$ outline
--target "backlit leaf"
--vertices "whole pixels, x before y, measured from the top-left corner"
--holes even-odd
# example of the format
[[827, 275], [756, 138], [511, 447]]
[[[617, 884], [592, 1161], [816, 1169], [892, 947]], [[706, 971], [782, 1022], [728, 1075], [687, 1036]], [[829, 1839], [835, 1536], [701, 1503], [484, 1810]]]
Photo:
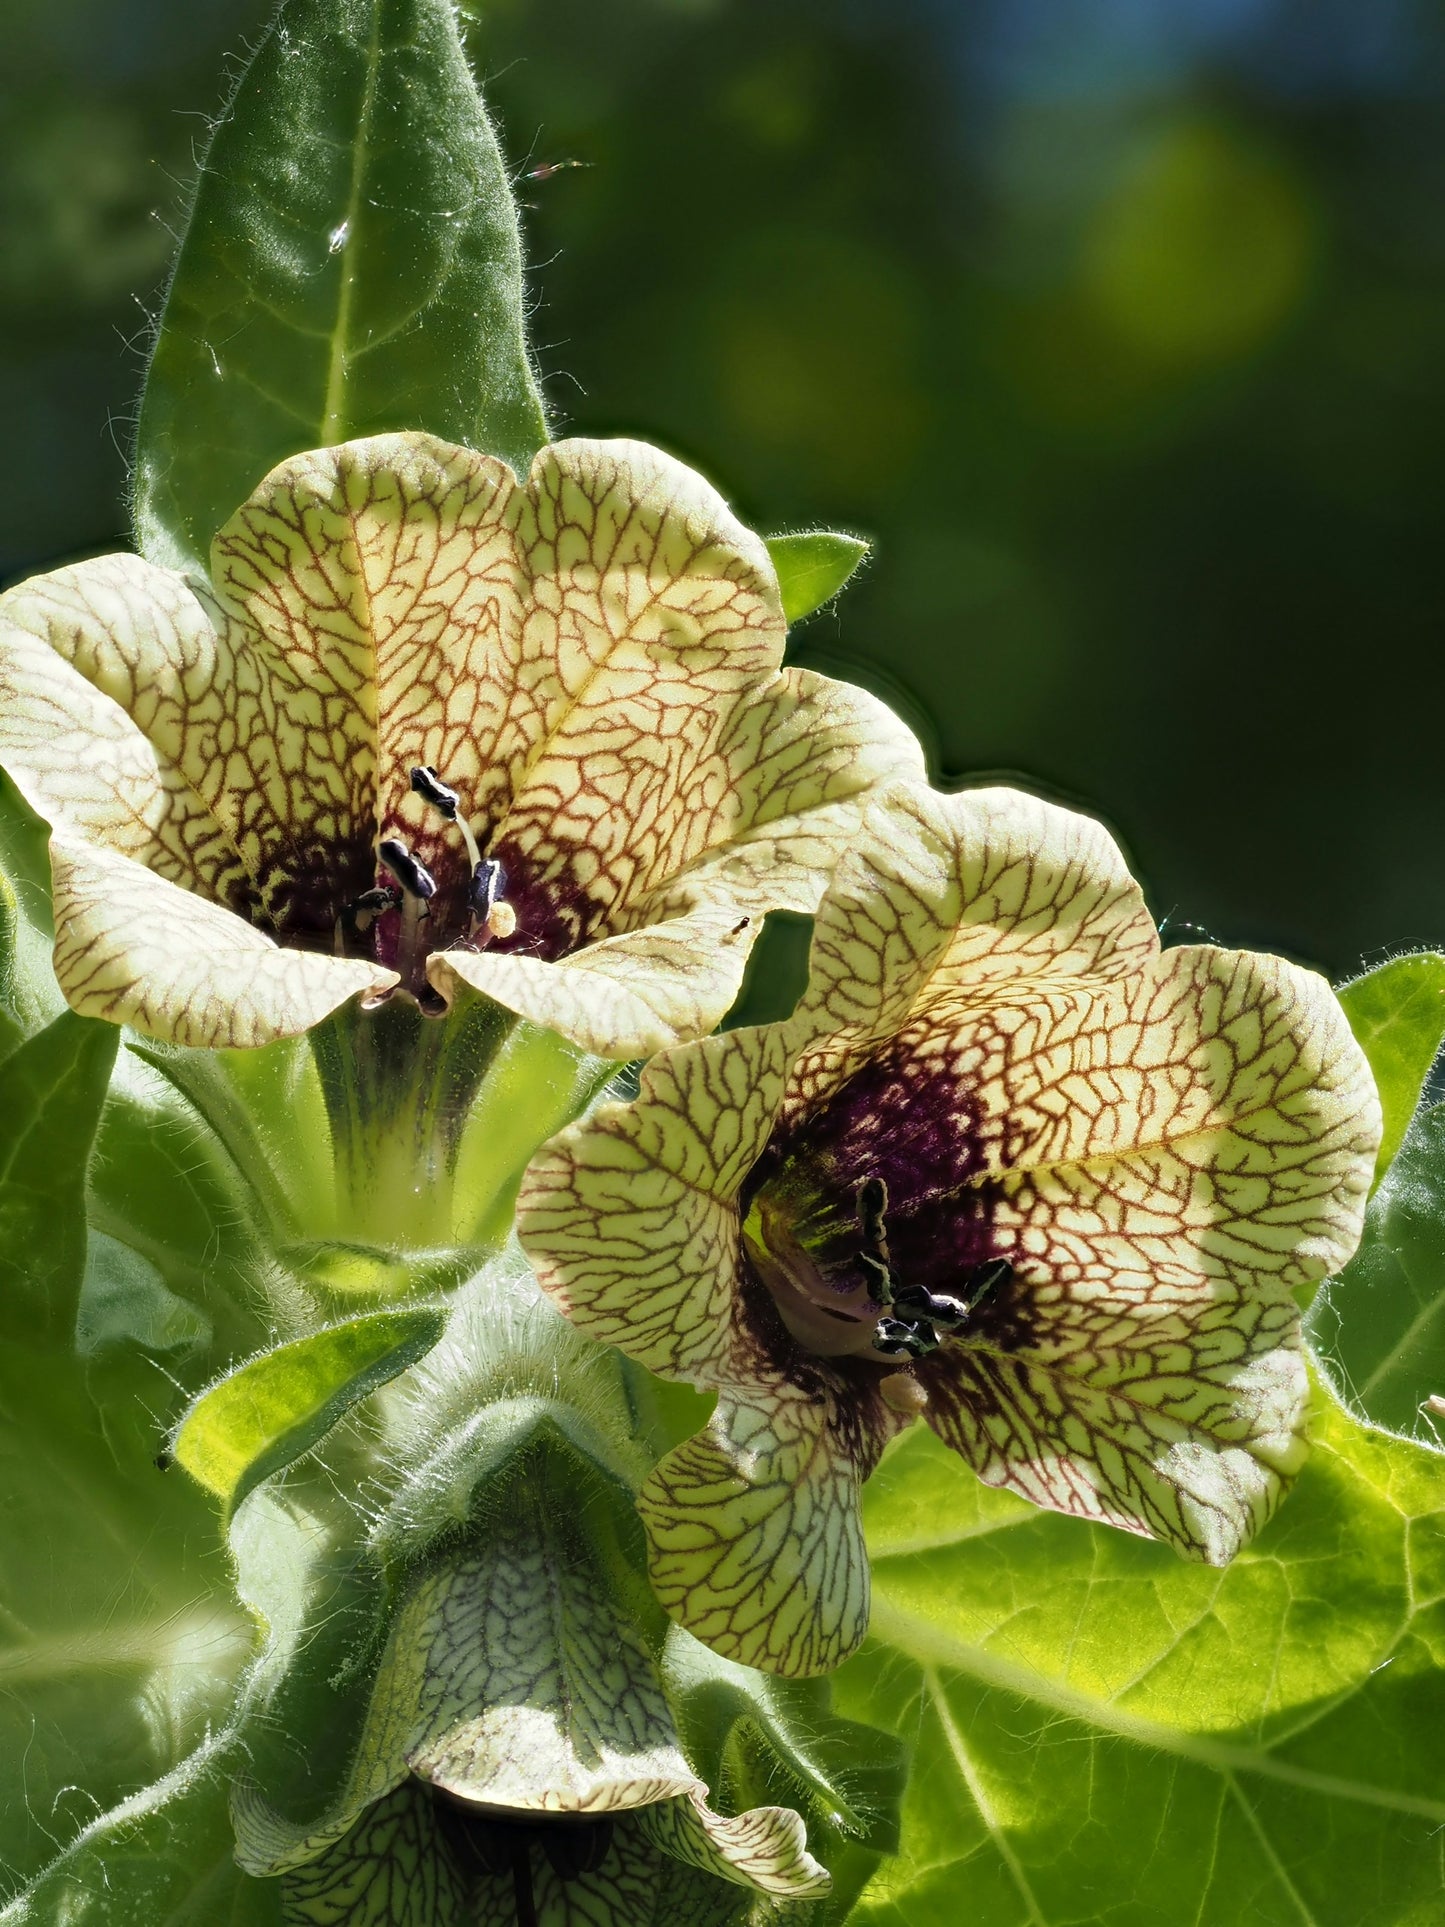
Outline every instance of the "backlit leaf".
[[1437, 1414], [1425, 1404], [1433, 1395], [1445, 1394], [1445, 1104], [1426, 1111], [1416, 1119], [1370, 1201], [1360, 1247], [1348, 1265], [1321, 1288], [1307, 1316], [1308, 1335], [1345, 1400], [1367, 1418], [1390, 1429], [1438, 1443], [1445, 1437], [1445, 1414]]
[[970, 1927], [1229, 1926], [1246, 1921], [1320, 1927], [1425, 1926], [1444, 1906], [1439, 1846], [1445, 1814], [1439, 1747], [1445, 1701], [1445, 1467], [1433, 1453], [1361, 1427], [1324, 1394], [1315, 1408], [1315, 1455], [1274, 1522], [1223, 1572], [1186, 1564], [1158, 1545], [1046, 1514], [974, 1482], [920, 1427], [905, 1437], [867, 1489], [876, 1589], [871, 1641], [838, 1677], [840, 1711], [888, 1723], [915, 1746], [901, 1856], [876, 1875], [852, 1919], [862, 1927], [953, 1927], [966, 1914]]
[[1384, 1120], [1384, 1132], [1376, 1168], [1377, 1182], [1398, 1151], [1445, 1033], [1445, 955], [1424, 953], [1396, 958], [1340, 989], [1338, 994], [1355, 1035], [1367, 1055], [1379, 1090]]
[[342, 1323], [277, 1348], [251, 1360], [201, 1394], [177, 1427], [172, 1450], [176, 1460], [231, 1510], [263, 1479], [313, 1448], [353, 1405], [422, 1357], [439, 1339], [446, 1317], [438, 1308], [419, 1308], [375, 1313]]
[[547, 433], [523, 338], [521, 259], [515, 212], [500, 153], [476, 90], [447, 0], [287, 0], [261, 40], [211, 141], [147, 379], [139, 426], [135, 511], [140, 548], [154, 562], [183, 567], [204, 563], [214, 531], [273, 466], [294, 453], [388, 430], [421, 429], [503, 458], [523, 472]]
[[848, 581], [869, 549], [868, 542], [845, 534], [819, 531], [768, 538], [766, 544], [778, 577], [784, 615], [790, 624], [799, 623], [834, 597]]

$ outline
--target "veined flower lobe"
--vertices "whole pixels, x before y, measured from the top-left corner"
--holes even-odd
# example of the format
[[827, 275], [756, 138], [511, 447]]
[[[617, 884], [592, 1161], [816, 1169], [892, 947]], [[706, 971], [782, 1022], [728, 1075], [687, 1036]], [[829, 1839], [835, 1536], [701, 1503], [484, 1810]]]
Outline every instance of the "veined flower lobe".
[[710, 1029], [731, 1002], [763, 913], [776, 906], [810, 910], [872, 787], [921, 768], [917, 743], [883, 705], [851, 687], [781, 665], [784, 625], [768, 552], [698, 475], [643, 443], [568, 441], [541, 451], [524, 485], [500, 461], [417, 434], [395, 434], [302, 455], [277, 467], [215, 538], [209, 584], [118, 554], [26, 582], [0, 600], [0, 763], [52, 829], [57, 975], [73, 1007], [183, 1044], [246, 1045], [305, 1030], [352, 996], [404, 987], [426, 1007], [441, 1008], [457, 977], [598, 1055], [629, 1058]]
[[662, 1460], [641, 1494], [655, 1588], [673, 1616], [728, 1656], [781, 1673], [821, 1672], [846, 1657], [867, 1626], [868, 1579], [856, 1495], [889, 1438], [918, 1414], [985, 1479], [1048, 1507], [1165, 1540], [1186, 1555], [1224, 1564], [1266, 1519], [1302, 1458], [1306, 1383], [1294, 1290], [1340, 1266], [1357, 1240], [1381, 1125], [1371, 1074], [1325, 981], [1278, 958], [1200, 946], [1164, 951], [1119, 851], [1098, 824], [1006, 789], [942, 797], [906, 784], [877, 801], [819, 908], [808, 993], [792, 1020], [669, 1050], [647, 1068], [636, 1103], [609, 1106], [552, 1140], [530, 1167], [520, 1231], [543, 1285], [576, 1323], [663, 1375], [718, 1389], [713, 1423]]

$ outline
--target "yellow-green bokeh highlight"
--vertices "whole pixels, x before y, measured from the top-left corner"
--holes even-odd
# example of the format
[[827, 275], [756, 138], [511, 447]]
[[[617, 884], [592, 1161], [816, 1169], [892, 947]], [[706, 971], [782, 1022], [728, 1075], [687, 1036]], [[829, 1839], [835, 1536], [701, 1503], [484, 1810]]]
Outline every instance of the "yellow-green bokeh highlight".
[[1321, 224], [1307, 184], [1285, 155], [1219, 121], [1194, 117], [1165, 126], [1124, 165], [1112, 187], [1091, 209], [1080, 251], [1080, 289], [1096, 320], [1137, 353], [1161, 364], [1189, 367], [1235, 359], [1260, 347], [1286, 323], [1310, 288], [1319, 254]]

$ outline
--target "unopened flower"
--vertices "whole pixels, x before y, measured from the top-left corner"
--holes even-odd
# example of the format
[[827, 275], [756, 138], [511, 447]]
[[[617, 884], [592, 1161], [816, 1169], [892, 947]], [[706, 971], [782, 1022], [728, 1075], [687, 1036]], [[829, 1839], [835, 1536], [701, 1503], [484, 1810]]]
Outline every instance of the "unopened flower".
[[637, 1927], [725, 1927], [759, 1896], [800, 1900], [828, 1892], [829, 1874], [807, 1851], [803, 1820], [792, 1809], [759, 1806], [730, 1817], [715, 1811], [681, 1747], [653, 1655], [595, 1568], [559, 1500], [533, 1497], [504, 1507], [479, 1544], [446, 1557], [415, 1584], [393, 1623], [344, 1791], [335, 1807], [317, 1820], [291, 1825], [246, 1781], [233, 1794], [238, 1862], [252, 1875], [282, 1877], [287, 1921], [405, 1920], [412, 1927], [462, 1927], [463, 1922], [624, 1921]]
[[627, 1058], [708, 1030], [730, 1005], [763, 913], [774, 906], [808, 910], [878, 780], [919, 770], [918, 745], [886, 708], [858, 690], [781, 664], [784, 624], [768, 552], [697, 474], [642, 443], [569, 441], [541, 451], [524, 485], [500, 461], [417, 434], [395, 434], [302, 455], [276, 468], [215, 538], [210, 584], [118, 554], [25, 582], [0, 600], [0, 763], [52, 830], [57, 976], [73, 1007], [182, 1044], [249, 1045], [306, 1029], [352, 996], [404, 990], [440, 1010], [458, 978], [600, 1055]]
[[1164, 951], [1117, 848], [1097, 824], [1005, 789], [940, 797], [908, 784], [875, 806], [858, 847], [843, 859], [817, 916], [809, 993], [791, 1020], [669, 1050], [645, 1071], [636, 1103], [608, 1106], [545, 1146], [524, 1186], [520, 1232], [543, 1285], [576, 1323], [661, 1374], [718, 1390], [711, 1425], [663, 1459], [641, 1493], [655, 1587], [670, 1613], [723, 1654], [780, 1673], [814, 1673], [840, 1662], [866, 1630], [869, 1582], [857, 1493], [890, 1436], [919, 1415], [987, 1481], [1059, 1511], [1151, 1536], [1212, 1564], [1226, 1563], [1267, 1518], [1305, 1451], [1297, 1288], [1340, 1266], [1356, 1242], [1381, 1126], [1368, 1068], [1325, 981], [1278, 958], [1200, 946]]

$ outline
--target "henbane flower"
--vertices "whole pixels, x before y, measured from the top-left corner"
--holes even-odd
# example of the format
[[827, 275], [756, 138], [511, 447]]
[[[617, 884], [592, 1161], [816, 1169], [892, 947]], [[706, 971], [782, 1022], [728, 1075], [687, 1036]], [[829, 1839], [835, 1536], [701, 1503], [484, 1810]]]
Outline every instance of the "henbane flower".
[[482, 1539], [447, 1556], [415, 1582], [396, 1616], [341, 1799], [319, 1819], [289, 1824], [244, 1780], [233, 1793], [238, 1861], [254, 1876], [283, 1878], [285, 1920], [299, 1924], [403, 1919], [410, 1927], [509, 1927], [523, 1921], [628, 1922], [630, 1927], [728, 1927], [759, 1896], [802, 1900], [828, 1892], [830, 1876], [809, 1853], [800, 1814], [776, 1805], [720, 1814], [683, 1753], [657, 1665], [642, 1635], [602, 1579], [556, 1495], [502, 1506]]
[[663, 1459], [641, 1492], [654, 1586], [673, 1617], [727, 1656], [782, 1673], [820, 1672], [842, 1660], [866, 1630], [869, 1586], [856, 1495], [889, 1438], [919, 1415], [989, 1483], [1010, 1487], [1037, 1504], [1160, 1539], [1187, 1555], [1222, 1565], [1267, 1519], [1305, 1451], [1297, 1289], [1339, 1266], [1356, 1244], [1381, 1124], [1369, 1070], [1324, 980], [1277, 958], [1201, 946], [1164, 950], [1119, 852], [1098, 824], [1004, 789], [940, 797], [908, 784], [877, 803], [818, 911], [808, 994], [791, 1020], [669, 1050], [646, 1069], [636, 1103], [609, 1106], [550, 1142], [530, 1168], [520, 1230], [543, 1285], [576, 1323], [662, 1374], [718, 1390], [711, 1425]]
[[408, 433], [303, 454], [274, 469], [214, 540], [211, 584], [117, 554], [23, 583], [0, 601], [0, 763], [52, 829], [57, 975], [73, 1007], [182, 1044], [249, 1045], [305, 1030], [352, 996], [404, 990], [440, 1010], [458, 978], [600, 1055], [626, 1058], [710, 1029], [731, 1002], [764, 911], [812, 907], [869, 790], [882, 778], [919, 771], [918, 745], [884, 706], [858, 690], [780, 664], [785, 629], [768, 552], [702, 479], [639, 442], [563, 442], [541, 451], [524, 486], [500, 460]]

